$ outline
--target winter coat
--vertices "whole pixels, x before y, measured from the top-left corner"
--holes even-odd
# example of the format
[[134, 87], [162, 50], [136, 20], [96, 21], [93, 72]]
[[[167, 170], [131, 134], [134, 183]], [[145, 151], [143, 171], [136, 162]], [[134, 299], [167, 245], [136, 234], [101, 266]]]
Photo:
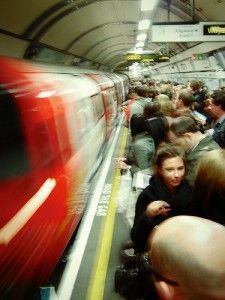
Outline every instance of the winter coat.
[[[154, 226], [159, 224], [166, 219], [175, 216], [179, 215], [186, 214], [188, 206], [190, 203], [192, 195], [192, 189], [185, 179], [173, 192], [169, 191], [165, 184], [159, 176], [153, 175], [150, 180], [149, 186], [142, 191], [137, 200], [135, 212], [134, 224], [131, 230], [131, 238], [135, 244], [135, 248], [137, 252], [141, 252], [145, 251], [146, 243], [148, 237], [150, 233]], [[147, 217], [146, 213], [146, 209], [149, 203], [150, 203], [156, 200], [164, 200], [170, 205], [171, 209], [167, 216], [158, 215], [152, 218]]]
[[213, 135], [213, 140], [217, 142], [220, 146], [220, 147], [225, 148], [225, 116], [224, 119], [219, 122], [215, 124]]

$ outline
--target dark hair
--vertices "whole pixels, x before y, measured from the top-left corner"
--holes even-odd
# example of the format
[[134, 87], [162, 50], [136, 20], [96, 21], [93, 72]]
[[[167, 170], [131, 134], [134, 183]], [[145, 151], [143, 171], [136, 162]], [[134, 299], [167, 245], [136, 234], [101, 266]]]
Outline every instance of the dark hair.
[[150, 87], [148, 90], [148, 96], [153, 99], [159, 94], [158, 90], [156, 88]]
[[144, 119], [143, 115], [134, 114], [134, 116], [133, 114], [130, 120], [130, 124], [131, 136], [135, 136], [135, 135], [143, 132], [146, 131], [145, 119]]
[[135, 93], [139, 96], [142, 97], [147, 97], [148, 92], [147, 88], [140, 86], [138, 86], [134, 88]]
[[173, 145], [174, 144], [165, 143], [161, 143], [156, 152], [154, 159], [154, 165], [160, 168], [162, 164], [166, 159], [176, 157], [181, 157], [185, 163], [185, 153], [183, 149], [181, 147]]
[[150, 103], [144, 106], [143, 113], [143, 114], [146, 120], [147, 119], [148, 119], [153, 116], [160, 115], [161, 115], [160, 108], [160, 104], [156, 102], [151, 102], [153, 103]]
[[222, 89], [213, 91], [213, 93], [211, 95], [212, 100], [213, 104], [217, 105], [217, 106], [221, 105], [221, 107], [225, 112], [225, 90], [220, 90]]
[[157, 147], [159, 143], [163, 142], [165, 139], [166, 133], [169, 129], [169, 125], [167, 119], [164, 117], [157, 116], [146, 120], [145, 126], [146, 130], [153, 139], [154, 141], [155, 147]]
[[194, 118], [186, 116], [182, 116], [174, 119], [170, 127], [170, 128], [177, 137], [179, 137], [188, 132], [192, 132], [192, 133], [200, 131], [200, 130], [199, 126]]

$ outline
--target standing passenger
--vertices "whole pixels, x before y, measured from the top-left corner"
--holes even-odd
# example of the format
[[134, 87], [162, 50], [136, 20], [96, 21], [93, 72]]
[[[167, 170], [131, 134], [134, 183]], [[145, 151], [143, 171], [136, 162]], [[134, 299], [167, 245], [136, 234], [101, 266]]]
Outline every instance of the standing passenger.
[[207, 112], [215, 121], [214, 126], [213, 139], [223, 148], [225, 148], [225, 90], [215, 90], [212, 94], [210, 98], [210, 102], [207, 106]]
[[143, 87], [137, 86], [139, 87], [135, 87], [135, 94], [136, 92], [135, 101], [131, 104], [130, 109], [130, 118], [135, 114], [143, 114], [143, 110], [145, 105], [151, 102], [151, 100], [152, 99], [148, 98], [148, 89]]
[[137, 252], [141, 252], [145, 251], [147, 238], [153, 228], [164, 220], [170, 217], [186, 213], [186, 209], [191, 199], [191, 193], [192, 191], [189, 185], [184, 179], [185, 172], [184, 155], [183, 151], [178, 147], [168, 144], [160, 146], [157, 152], [154, 163], [154, 175], [151, 177], [149, 186], [142, 191], [137, 200], [135, 214], [134, 224], [131, 233], [131, 237], [135, 245], [135, 249]]

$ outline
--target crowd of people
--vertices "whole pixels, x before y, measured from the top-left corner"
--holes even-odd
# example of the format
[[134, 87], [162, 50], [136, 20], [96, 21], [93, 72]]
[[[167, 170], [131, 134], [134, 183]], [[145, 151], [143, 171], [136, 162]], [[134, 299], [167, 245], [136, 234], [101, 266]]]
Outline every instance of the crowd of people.
[[[153, 80], [145, 81], [132, 82], [127, 100], [124, 104], [124, 111], [126, 119], [126, 124], [129, 128], [130, 136], [127, 154], [124, 159], [119, 159], [119, 168], [124, 169], [131, 165], [132, 174], [138, 171], [145, 172], [151, 175], [149, 185], [141, 192], [137, 198], [133, 225], [131, 229], [131, 242], [128, 246], [133, 248], [135, 255], [142, 253], [148, 253], [150, 269], [157, 293], [157, 299], [192, 300], [209, 299], [225, 299], [225, 170], [225, 90], [220, 88], [210, 92], [201, 80], [190, 80], [186, 85], [169, 82], [157, 82]], [[149, 294], [143, 295], [143, 299], [154, 299]], [[130, 252], [124, 252], [128, 257]]]

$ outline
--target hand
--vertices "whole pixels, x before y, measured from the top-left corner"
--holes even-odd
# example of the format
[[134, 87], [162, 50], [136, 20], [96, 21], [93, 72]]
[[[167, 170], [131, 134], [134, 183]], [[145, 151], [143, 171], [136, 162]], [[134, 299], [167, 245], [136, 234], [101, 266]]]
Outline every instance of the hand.
[[147, 216], [150, 218], [154, 217], [158, 215], [162, 215], [167, 216], [167, 213], [171, 210], [170, 205], [165, 201], [161, 200], [157, 200], [152, 202], [147, 206], [146, 211]]
[[122, 157], [120, 157], [116, 159], [117, 163], [117, 165], [120, 169], [125, 170], [130, 168], [130, 164], [129, 166], [126, 162], [126, 158]]

